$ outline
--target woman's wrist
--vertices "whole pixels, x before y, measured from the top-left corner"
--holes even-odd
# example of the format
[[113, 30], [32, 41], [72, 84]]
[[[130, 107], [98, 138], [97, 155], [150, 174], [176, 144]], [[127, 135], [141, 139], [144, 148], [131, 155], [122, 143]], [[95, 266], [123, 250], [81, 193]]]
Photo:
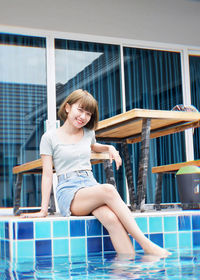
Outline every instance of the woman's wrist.
[[108, 145], [108, 150], [113, 149], [115, 147], [112, 145]]
[[108, 147], [108, 151], [117, 151], [113, 145], [109, 145]]
[[47, 216], [48, 212], [49, 211], [45, 209], [41, 209], [40, 213], [41, 212], [44, 216]]

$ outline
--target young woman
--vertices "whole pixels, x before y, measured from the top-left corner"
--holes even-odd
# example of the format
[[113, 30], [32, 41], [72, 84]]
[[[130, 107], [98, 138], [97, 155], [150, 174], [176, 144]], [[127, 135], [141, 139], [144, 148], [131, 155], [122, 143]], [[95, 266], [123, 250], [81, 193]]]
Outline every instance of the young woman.
[[134, 248], [130, 239], [128, 233], [138, 242], [147, 254], [162, 257], [167, 257], [169, 252], [153, 243], [147, 238], [146, 238], [137, 225], [130, 211], [119, 195], [115, 187], [109, 184], [98, 184], [93, 175], [91, 169], [90, 157], [91, 151], [98, 152], [108, 152], [110, 157], [110, 161], [115, 161], [117, 170], [121, 165], [121, 159], [119, 153], [114, 146], [96, 143], [94, 130], [98, 122], [98, 110], [97, 101], [86, 91], [80, 89], [71, 93], [62, 104], [57, 115], [65, 122], [60, 128], [51, 131], [47, 131], [42, 137], [40, 147], [40, 152], [43, 164], [42, 183], [42, 202], [41, 211], [37, 213], [27, 214], [22, 215], [22, 217], [46, 217], [48, 212], [48, 207], [52, 185], [53, 169], [54, 165], [58, 179], [58, 184], [56, 190], [56, 195], [60, 211], [63, 216], [68, 216], [72, 215], [79, 216], [92, 214], [102, 223], [109, 233], [114, 247], [117, 253], [133, 255], [135, 254]]

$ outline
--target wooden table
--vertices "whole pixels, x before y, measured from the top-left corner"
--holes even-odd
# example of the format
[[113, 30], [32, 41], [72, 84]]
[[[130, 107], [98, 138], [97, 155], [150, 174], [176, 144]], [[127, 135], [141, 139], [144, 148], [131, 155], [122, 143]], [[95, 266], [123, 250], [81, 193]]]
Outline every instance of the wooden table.
[[[14, 195], [14, 215], [18, 215], [23, 211], [20, 208], [21, 192], [23, 176], [25, 174], [41, 174], [42, 172], [42, 162], [41, 158], [36, 160], [32, 161], [13, 167], [13, 174], [16, 174], [16, 179]], [[91, 153], [91, 162], [92, 164], [103, 163], [106, 176], [107, 182], [112, 184], [115, 185], [115, 181], [113, 171], [111, 163], [110, 165], [109, 154], [107, 153]], [[50, 207], [49, 211], [52, 213], [55, 212], [55, 207], [54, 196], [52, 192], [51, 197], [50, 203]]]
[[[159, 137], [179, 132], [189, 128], [200, 127], [200, 113], [194, 112], [167, 111], [163, 110], [134, 109], [104, 120], [100, 121], [96, 130], [96, 137], [98, 141], [121, 143], [123, 153], [128, 184], [132, 209], [139, 209], [143, 212], [145, 202], [146, 192], [146, 188], [149, 153], [149, 143], [150, 139]], [[138, 192], [137, 199], [134, 193], [134, 189], [132, 172], [130, 164], [130, 159], [128, 153], [127, 144], [137, 143], [141, 141], [141, 145], [139, 165], [138, 184], [137, 188]]]

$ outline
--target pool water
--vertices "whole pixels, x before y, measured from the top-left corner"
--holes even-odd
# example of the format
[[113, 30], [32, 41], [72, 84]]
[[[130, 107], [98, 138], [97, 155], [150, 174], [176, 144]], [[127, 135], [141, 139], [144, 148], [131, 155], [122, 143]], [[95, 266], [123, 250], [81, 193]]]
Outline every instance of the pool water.
[[105, 254], [104, 257], [96, 255], [85, 257], [76, 257], [70, 258], [64, 257], [44, 258], [46, 257], [39, 258], [36, 262], [25, 260], [21, 262], [11, 263], [4, 261], [0, 261], [0, 279], [14, 279], [18, 280], [27, 279], [43, 279], [47, 280], [49, 279], [62, 280], [66, 279], [77, 280], [112, 279], [112, 280], [135, 279], [160, 279], [158, 280], [167, 279], [180, 279], [185, 280], [190, 279], [200, 279], [200, 247], [196, 247], [193, 249], [183, 249], [171, 251], [172, 255], [165, 259], [160, 259], [153, 257], [145, 256], [141, 253], [137, 253], [136, 258], [132, 259], [125, 256], [118, 256], [115, 254]]

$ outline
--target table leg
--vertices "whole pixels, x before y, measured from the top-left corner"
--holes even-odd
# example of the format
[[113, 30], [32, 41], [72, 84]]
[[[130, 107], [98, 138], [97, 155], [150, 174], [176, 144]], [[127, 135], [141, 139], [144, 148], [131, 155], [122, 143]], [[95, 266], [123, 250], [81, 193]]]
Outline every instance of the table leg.
[[160, 204], [162, 199], [161, 194], [162, 196], [162, 183], [163, 173], [159, 173], [157, 174], [156, 187], [156, 195], [155, 199], [156, 209], [159, 210], [160, 210]]
[[104, 168], [106, 176], [107, 183], [111, 184], [115, 186], [116, 186], [116, 184], [114, 176], [113, 168], [111, 162], [110, 164], [110, 160], [104, 160], [103, 163]]
[[17, 175], [15, 187], [14, 200], [14, 210], [13, 208], [14, 215], [20, 215], [19, 207], [20, 207], [21, 194], [21, 190], [22, 184], [23, 175], [24, 174], [21, 173], [17, 174]]
[[141, 141], [140, 159], [139, 162], [138, 182], [137, 192], [138, 194], [138, 206], [141, 211], [144, 211], [144, 209], [146, 193], [147, 174], [148, 170], [149, 152], [150, 130], [151, 120], [152, 119], [147, 119], [149, 118], [143, 120], [142, 128]]
[[133, 180], [133, 176], [132, 172], [130, 156], [128, 150], [128, 146], [126, 142], [122, 142], [124, 143], [121, 143], [122, 152], [124, 160], [125, 168], [126, 175], [127, 179], [129, 193], [131, 208], [131, 210], [135, 210], [136, 208], [137, 203], [136, 201], [135, 190]]
[[53, 187], [51, 191], [50, 198], [49, 208], [48, 212], [53, 215], [56, 211], [55, 202], [53, 190]]

